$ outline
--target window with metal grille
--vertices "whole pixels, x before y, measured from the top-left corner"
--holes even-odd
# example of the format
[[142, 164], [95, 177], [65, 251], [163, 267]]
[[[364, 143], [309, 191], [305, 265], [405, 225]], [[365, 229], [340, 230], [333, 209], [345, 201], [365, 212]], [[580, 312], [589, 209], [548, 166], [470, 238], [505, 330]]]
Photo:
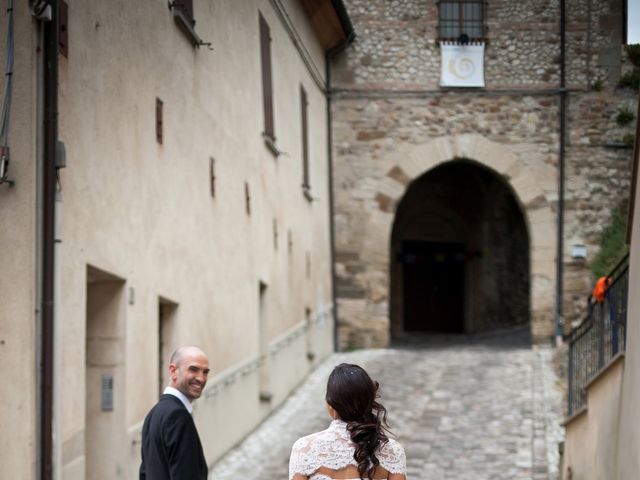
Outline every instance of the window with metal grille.
[[438, 28], [440, 40], [459, 41], [465, 42], [485, 40], [486, 33], [485, 22], [485, 15], [486, 5], [485, 0], [441, 0], [438, 2], [439, 12], [439, 24]]

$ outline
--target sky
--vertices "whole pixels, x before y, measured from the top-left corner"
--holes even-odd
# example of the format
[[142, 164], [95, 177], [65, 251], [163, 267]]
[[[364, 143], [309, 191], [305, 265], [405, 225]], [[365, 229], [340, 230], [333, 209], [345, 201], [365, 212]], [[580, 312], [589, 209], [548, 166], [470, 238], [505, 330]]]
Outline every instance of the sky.
[[628, 19], [628, 44], [635, 44], [640, 43], [640, 0], [628, 0], [628, 9], [627, 13]]

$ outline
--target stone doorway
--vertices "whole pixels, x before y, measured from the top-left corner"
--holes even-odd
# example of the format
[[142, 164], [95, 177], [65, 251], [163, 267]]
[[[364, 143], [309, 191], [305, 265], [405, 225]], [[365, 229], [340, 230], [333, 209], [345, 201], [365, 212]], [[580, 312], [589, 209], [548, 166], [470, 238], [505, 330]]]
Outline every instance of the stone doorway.
[[446, 333], [474, 333], [530, 323], [530, 245], [524, 215], [509, 185], [491, 170], [470, 160], [458, 159], [443, 164], [423, 174], [410, 183], [397, 208], [392, 230], [390, 268], [390, 313], [391, 335], [397, 337], [416, 331]]

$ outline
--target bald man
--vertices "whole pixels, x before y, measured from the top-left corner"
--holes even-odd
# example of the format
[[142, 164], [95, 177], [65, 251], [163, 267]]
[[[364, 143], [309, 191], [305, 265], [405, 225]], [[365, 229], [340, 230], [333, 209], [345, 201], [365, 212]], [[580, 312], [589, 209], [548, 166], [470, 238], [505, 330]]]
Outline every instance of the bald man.
[[143, 426], [141, 452], [142, 460], [139, 473], [140, 480], [206, 480], [209, 473], [199, 437], [192, 416], [192, 402], [200, 396], [206, 384], [209, 371], [208, 356], [198, 347], [190, 346], [179, 348], [172, 354], [169, 367], [170, 381], [159, 401], [146, 416]]

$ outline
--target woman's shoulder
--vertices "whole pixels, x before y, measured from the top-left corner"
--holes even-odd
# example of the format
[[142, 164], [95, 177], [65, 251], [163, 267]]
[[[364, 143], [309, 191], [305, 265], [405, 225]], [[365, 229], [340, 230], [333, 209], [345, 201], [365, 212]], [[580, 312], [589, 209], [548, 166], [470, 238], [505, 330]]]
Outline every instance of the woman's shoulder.
[[293, 449], [302, 449], [307, 448], [310, 444], [314, 444], [320, 442], [326, 441], [331, 435], [329, 432], [329, 428], [325, 430], [319, 431], [299, 438], [293, 445]]
[[377, 456], [383, 467], [392, 473], [404, 473], [406, 470], [406, 455], [403, 446], [395, 438], [389, 438], [389, 441], [384, 444], [379, 450]]
[[402, 445], [399, 441], [394, 438], [390, 437], [387, 442], [383, 445], [382, 450], [386, 450], [390, 451], [399, 452], [401, 451], [404, 452], [404, 449]]

